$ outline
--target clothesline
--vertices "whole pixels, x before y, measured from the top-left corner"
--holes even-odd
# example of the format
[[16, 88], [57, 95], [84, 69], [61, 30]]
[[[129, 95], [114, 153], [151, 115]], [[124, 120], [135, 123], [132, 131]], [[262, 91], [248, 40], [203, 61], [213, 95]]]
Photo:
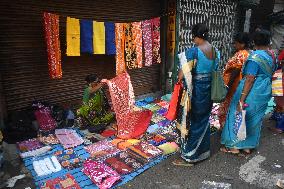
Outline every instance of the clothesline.
[[137, 20], [125, 21], [118, 21], [102, 19], [95, 19], [88, 17], [84, 17], [78, 18], [76, 15], [72, 16], [74, 15], [59, 14], [55, 12], [48, 12], [54, 14], [59, 15], [60, 18], [68, 19], [66, 18], [69, 17], [76, 18], [81, 20], [82, 19], [92, 20], [100, 22], [105, 22], [122, 23], [127, 23], [138, 22], [146, 20], [148, 20], [159, 17], [159, 18], [171, 16], [175, 14], [176, 12], [177, 11], [173, 11], [171, 12], [167, 12], [162, 14], [158, 16], [153, 16], [149, 18], [141, 19]]

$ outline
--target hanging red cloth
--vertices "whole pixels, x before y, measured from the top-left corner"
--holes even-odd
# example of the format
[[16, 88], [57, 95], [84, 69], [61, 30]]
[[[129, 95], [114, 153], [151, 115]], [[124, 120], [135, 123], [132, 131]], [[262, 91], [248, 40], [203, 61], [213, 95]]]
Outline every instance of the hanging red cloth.
[[61, 56], [60, 42], [59, 37], [59, 16], [51, 13], [44, 12], [43, 14], [44, 24], [45, 36], [47, 48], [48, 61], [49, 73], [51, 79], [57, 79], [62, 78]]
[[151, 19], [152, 29], [152, 40], [153, 46], [152, 44], [153, 52], [153, 63], [161, 63], [160, 46], [160, 17], [155, 18]]
[[148, 128], [150, 121], [152, 117], [152, 112], [149, 110], [135, 111], [133, 110], [135, 101], [134, 96], [133, 88], [128, 73], [124, 72], [125, 73], [120, 74], [114, 78], [107, 81], [113, 105], [114, 110], [116, 114], [117, 123], [118, 129], [117, 137], [120, 138], [125, 139], [138, 138], [142, 136]]

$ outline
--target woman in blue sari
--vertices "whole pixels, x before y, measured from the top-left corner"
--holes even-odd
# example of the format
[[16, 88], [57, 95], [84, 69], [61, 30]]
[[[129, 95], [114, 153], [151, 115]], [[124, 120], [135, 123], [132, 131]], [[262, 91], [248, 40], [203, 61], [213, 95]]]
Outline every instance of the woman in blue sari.
[[174, 165], [187, 166], [191, 166], [195, 163], [207, 159], [210, 155], [210, 132], [209, 117], [212, 109], [211, 90], [211, 71], [216, 68], [220, 58], [219, 52], [207, 41], [209, 29], [203, 24], [196, 24], [192, 30], [194, 43], [198, 46], [188, 49], [186, 52], [179, 54], [180, 63], [179, 82], [183, 82], [183, 92], [177, 120], [177, 127], [180, 131], [181, 136], [180, 139], [180, 145], [181, 157], [173, 162]]
[[[259, 145], [260, 133], [261, 133], [262, 121], [268, 102], [271, 98], [271, 86], [272, 82], [271, 78], [276, 67], [272, 52], [269, 51], [270, 37], [270, 33], [265, 30], [256, 31], [253, 38], [256, 50], [251, 53], [243, 67], [243, 78], [240, 82], [231, 102], [226, 121], [222, 134], [221, 142], [225, 147], [221, 148], [221, 151], [235, 154], [239, 154], [241, 149], [242, 151], [248, 154]], [[246, 116], [245, 119], [247, 136], [245, 140], [238, 140], [238, 139], [234, 130], [234, 125], [237, 111], [239, 113], [245, 103], [249, 106], [245, 108], [246, 112]]]

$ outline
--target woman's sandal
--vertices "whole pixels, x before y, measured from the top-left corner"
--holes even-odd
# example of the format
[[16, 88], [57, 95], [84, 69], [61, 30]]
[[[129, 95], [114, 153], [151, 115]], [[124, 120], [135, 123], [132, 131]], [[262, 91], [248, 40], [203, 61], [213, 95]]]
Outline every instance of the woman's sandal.
[[252, 150], [250, 149], [243, 149], [242, 151], [246, 156], [251, 154], [252, 152]]
[[173, 166], [174, 165], [178, 166], [191, 167], [195, 165], [192, 163], [190, 163], [180, 158], [181, 159], [177, 159], [172, 162]]
[[239, 149], [238, 151], [233, 151], [229, 148], [225, 147], [223, 147], [219, 149], [221, 150], [219, 151], [226, 153], [232, 154], [235, 155], [239, 155], [240, 153]]

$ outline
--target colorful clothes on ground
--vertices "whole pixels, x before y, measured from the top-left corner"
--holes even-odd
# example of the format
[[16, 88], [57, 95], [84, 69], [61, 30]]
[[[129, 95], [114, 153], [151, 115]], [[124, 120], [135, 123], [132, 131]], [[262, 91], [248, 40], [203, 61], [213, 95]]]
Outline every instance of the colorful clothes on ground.
[[249, 56], [244, 66], [243, 71], [243, 76], [251, 75], [255, 76], [255, 80], [251, 89], [245, 101], [249, 105], [246, 109], [246, 128], [247, 136], [245, 140], [239, 141], [234, 131], [234, 126], [236, 113], [236, 109], [240, 99], [246, 79], [245, 77], [241, 80], [234, 95], [229, 108], [227, 117], [225, 125], [223, 130], [222, 135], [221, 143], [229, 148], [242, 149], [253, 149], [257, 147], [259, 143], [260, 135], [262, 124], [263, 117], [268, 103], [271, 98], [271, 81], [272, 75], [276, 67], [271, 56], [267, 52], [263, 50], [256, 50]]
[[61, 52], [59, 34], [59, 16], [51, 13], [44, 12], [43, 16], [44, 20], [44, 24], [45, 36], [47, 48], [48, 61], [49, 73], [51, 79], [55, 79], [62, 78], [61, 56]]
[[60, 150], [55, 152], [54, 154], [58, 159], [62, 167], [70, 169], [76, 168], [80, 167], [81, 163], [81, 159], [78, 156], [73, 149], [67, 149], [65, 150]]
[[38, 139], [34, 138], [35, 139], [31, 139], [17, 143], [18, 147], [21, 153], [22, 152], [26, 152], [38, 149], [44, 146], [42, 145], [44, 144], [40, 143], [40, 141]]
[[[205, 54], [198, 48], [191, 48], [186, 51], [184, 56], [180, 56], [180, 65], [181, 69], [184, 75], [183, 82], [183, 94], [181, 100], [177, 121], [178, 121], [177, 126], [180, 130], [181, 135], [180, 139], [181, 157], [185, 160], [189, 162], [197, 162], [205, 159], [210, 156], [210, 129], [209, 118], [212, 106], [211, 93], [211, 74], [212, 70], [216, 68], [219, 62], [220, 58], [219, 52], [217, 52], [217, 56], [214, 61], [207, 58]], [[197, 60], [197, 63], [194, 61]], [[193, 70], [191, 73], [191, 69]]]
[[106, 165], [104, 163], [95, 161], [89, 159], [85, 161], [83, 165], [84, 167], [82, 170], [82, 172], [88, 176], [100, 189], [106, 189], [110, 188], [121, 178], [119, 174]]
[[39, 184], [40, 189], [79, 189], [81, 188], [78, 183], [77, 183], [75, 179], [71, 174], [66, 174], [68, 175], [61, 176], [54, 179], [47, 180], [46, 182], [43, 182]]
[[72, 148], [82, 144], [84, 141], [81, 136], [79, 136], [77, 132], [75, 130], [71, 129], [56, 129], [55, 132], [56, 137], [58, 138], [61, 144], [62, 144], [65, 149]]
[[224, 102], [221, 103], [218, 112], [219, 121], [222, 127], [223, 126], [224, 126], [227, 114], [228, 109], [233, 96], [242, 77], [241, 72], [242, 67], [249, 55], [249, 52], [246, 50], [241, 50], [237, 52], [236, 52], [234, 56], [227, 62], [226, 67], [224, 73], [224, 81], [225, 85], [228, 85], [231, 81], [230, 82], [232, 71], [239, 70], [240, 74], [235, 77], [237, 78], [234, 78], [234, 81], [228, 91], [228, 93]]

